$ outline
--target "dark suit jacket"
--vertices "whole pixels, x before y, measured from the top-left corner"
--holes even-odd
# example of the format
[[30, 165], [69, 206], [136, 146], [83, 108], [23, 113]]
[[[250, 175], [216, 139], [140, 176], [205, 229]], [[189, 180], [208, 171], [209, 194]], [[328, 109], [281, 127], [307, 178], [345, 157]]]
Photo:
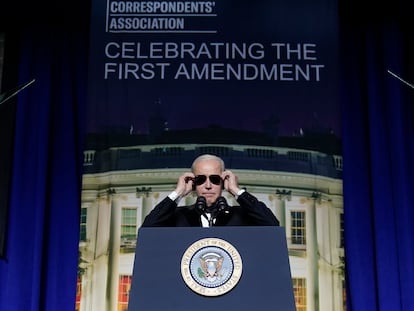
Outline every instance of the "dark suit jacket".
[[[278, 226], [279, 222], [270, 209], [262, 202], [247, 192], [245, 192], [238, 197], [237, 201], [241, 206], [229, 206], [229, 208], [219, 213], [216, 217], [215, 226]], [[146, 217], [141, 227], [201, 227], [200, 211], [196, 209], [195, 205], [185, 206], [177, 206], [177, 203], [167, 197], [157, 205], [154, 208]]]

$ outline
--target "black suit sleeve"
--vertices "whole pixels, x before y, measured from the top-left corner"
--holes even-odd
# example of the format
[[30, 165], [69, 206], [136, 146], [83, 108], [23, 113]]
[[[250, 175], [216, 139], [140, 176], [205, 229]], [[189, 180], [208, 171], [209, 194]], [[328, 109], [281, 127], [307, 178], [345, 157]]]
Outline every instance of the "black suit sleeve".
[[263, 202], [259, 201], [256, 197], [246, 191], [237, 198], [237, 202], [241, 205], [240, 206], [244, 211], [251, 224], [259, 226], [279, 226], [279, 221], [272, 212]]
[[168, 197], [167, 197], [156, 205], [152, 211], [146, 216], [143, 222], [142, 227], [165, 227], [174, 226], [174, 214], [177, 207], [177, 203]]

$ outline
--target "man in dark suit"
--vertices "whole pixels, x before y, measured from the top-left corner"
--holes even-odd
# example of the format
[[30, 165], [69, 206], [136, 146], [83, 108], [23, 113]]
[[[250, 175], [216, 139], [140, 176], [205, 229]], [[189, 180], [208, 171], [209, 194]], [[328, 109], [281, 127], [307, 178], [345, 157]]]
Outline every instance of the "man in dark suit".
[[[231, 170], [225, 170], [225, 166], [222, 159], [214, 155], [204, 154], [195, 159], [192, 165], [191, 172], [185, 173], [179, 177], [177, 184], [176, 189], [171, 193], [155, 207], [145, 219], [142, 225], [144, 227], [179, 227], [198, 226], [202, 227], [221, 226], [278, 226], [279, 222], [269, 208], [254, 196], [243, 189], [239, 188], [237, 176]], [[197, 195], [197, 200], [195, 204], [188, 206], [178, 206], [179, 200], [194, 190]], [[224, 189], [233, 195], [240, 206], [229, 206], [226, 200], [221, 196]]]

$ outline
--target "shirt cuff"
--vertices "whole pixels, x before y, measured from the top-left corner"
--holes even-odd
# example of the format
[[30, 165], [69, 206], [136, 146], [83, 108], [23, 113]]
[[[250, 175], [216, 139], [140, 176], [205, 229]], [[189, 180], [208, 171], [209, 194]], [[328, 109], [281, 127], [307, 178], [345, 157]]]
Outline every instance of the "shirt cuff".
[[177, 201], [179, 200], [179, 196], [177, 192], [173, 191], [167, 196], [173, 201]]
[[238, 197], [246, 191], [245, 189], [241, 189], [236, 193], [235, 198], [237, 201]]

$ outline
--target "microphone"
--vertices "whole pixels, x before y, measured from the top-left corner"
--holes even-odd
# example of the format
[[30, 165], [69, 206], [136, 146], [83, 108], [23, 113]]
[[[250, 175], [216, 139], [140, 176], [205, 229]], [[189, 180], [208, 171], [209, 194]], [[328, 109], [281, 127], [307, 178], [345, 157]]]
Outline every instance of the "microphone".
[[212, 217], [209, 218], [205, 212], [207, 208], [207, 204], [206, 199], [204, 196], [199, 196], [196, 201], [195, 205], [196, 211], [208, 221], [210, 228], [212, 225]]
[[223, 212], [228, 212], [228, 207], [227, 202], [225, 198], [221, 196], [221, 197], [218, 198], [214, 204], [214, 206], [211, 213], [211, 217], [209, 222], [211, 227], [215, 222], [219, 214]]
[[205, 210], [207, 205], [206, 198], [203, 196], [199, 196], [196, 201], [195, 205], [196, 209], [200, 214], [205, 216]]
[[221, 196], [221, 197], [218, 198], [215, 204], [217, 208], [217, 214], [221, 213], [222, 212], [227, 210], [228, 208], [227, 202], [225, 198]]

